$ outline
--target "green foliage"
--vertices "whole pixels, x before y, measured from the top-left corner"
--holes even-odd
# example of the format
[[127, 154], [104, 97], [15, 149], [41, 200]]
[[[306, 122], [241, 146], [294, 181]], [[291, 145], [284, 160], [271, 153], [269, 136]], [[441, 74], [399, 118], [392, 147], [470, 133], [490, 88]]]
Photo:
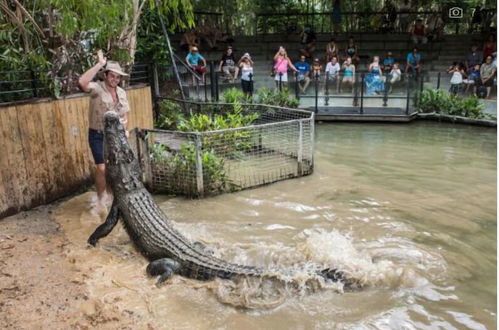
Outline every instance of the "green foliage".
[[436, 90], [428, 88], [417, 94], [416, 99], [417, 106], [420, 112], [435, 112], [443, 114], [473, 118], [484, 118], [488, 117], [483, 113], [483, 105], [476, 96], [465, 98], [460, 98], [456, 96], [440, 90]]
[[179, 124], [185, 120], [184, 113], [181, 105], [177, 102], [165, 99], [159, 103], [159, 113], [160, 111], [159, 117], [155, 123], [155, 127], [158, 128], [168, 130], [177, 130]]
[[278, 106], [292, 108], [298, 108], [299, 102], [296, 98], [291, 96], [289, 90], [285, 89], [280, 91], [273, 89], [262, 88], [258, 91], [257, 95], [258, 103], [262, 104]]
[[233, 103], [240, 102], [244, 103], [247, 99], [244, 93], [241, 89], [232, 87], [234, 88], [227, 89], [222, 95], [222, 98], [223, 102], [228, 103]]

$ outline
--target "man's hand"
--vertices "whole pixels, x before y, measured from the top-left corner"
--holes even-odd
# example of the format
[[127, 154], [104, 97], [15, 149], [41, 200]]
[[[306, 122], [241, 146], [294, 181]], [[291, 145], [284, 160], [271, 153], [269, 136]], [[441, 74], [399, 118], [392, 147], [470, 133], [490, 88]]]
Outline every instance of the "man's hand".
[[107, 62], [106, 56], [105, 58], [102, 51], [102, 50], [99, 49], [97, 52], [98, 62], [100, 64], [103, 66], [105, 66]]

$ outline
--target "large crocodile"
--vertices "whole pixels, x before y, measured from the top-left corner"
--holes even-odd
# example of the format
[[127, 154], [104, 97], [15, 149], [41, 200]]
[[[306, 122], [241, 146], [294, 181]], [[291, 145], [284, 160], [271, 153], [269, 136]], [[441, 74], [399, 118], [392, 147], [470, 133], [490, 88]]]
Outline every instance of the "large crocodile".
[[[152, 276], [159, 275], [158, 284], [175, 274], [199, 280], [208, 280], [217, 277], [221, 278], [266, 276], [266, 272], [261, 268], [230, 263], [214, 256], [200, 245], [191, 242], [172, 226], [167, 217], [157, 205], [150, 194], [145, 188], [141, 180], [142, 176], [139, 164], [130, 147], [123, 127], [116, 112], [109, 111], [105, 115], [104, 145], [106, 158], [106, 179], [112, 190], [114, 198], [110, 211], [104, 223], [100, 225], [88, 239], [90, 245], [95, 246], [99, 239], [109, 234], [117, 223], [119, 218], [123, 219], [124, 226], [133, 241], [143, 255], [151, 261], [147, 268], [147, 272]], [[334, 269], [325, 269], [316, 273], [328, 279], [335, 281], [344, 281], [342, 272]]]

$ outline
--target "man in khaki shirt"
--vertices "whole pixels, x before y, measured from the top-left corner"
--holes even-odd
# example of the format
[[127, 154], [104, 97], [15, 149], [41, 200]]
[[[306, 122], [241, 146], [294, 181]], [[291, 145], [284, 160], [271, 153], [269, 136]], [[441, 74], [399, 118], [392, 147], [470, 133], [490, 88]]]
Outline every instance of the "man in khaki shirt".
[[[107, 61], [100, 49], [97, 53], [98, 63], [84, 73], [79, 79], [79, 85], [82, 90], [90, 93], [89, 122], [89, 143], [96, 166], [95, 184], [98, 198], [98, 208], [105, 210], [107, 196], [106, 187], [104, 154], [103, 150], [104, 126], [103, 116], [107, 111], [114, 110], [120, 114], [122, 124], [126, 127], [128, 116], [129, 107], [125, 91], [121, 88], [118, 85], [122, 76], [128, 76], [122, 70], [119, 64], [113, 61]], [[92, 82], [93, 78], [104, 67], [104, 81], [96, 82]]]

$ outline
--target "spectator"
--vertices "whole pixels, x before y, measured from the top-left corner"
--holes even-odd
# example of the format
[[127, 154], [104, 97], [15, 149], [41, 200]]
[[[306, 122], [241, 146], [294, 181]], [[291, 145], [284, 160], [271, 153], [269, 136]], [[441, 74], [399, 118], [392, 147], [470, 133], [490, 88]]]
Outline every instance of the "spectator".
[[496, 73], [496, 69], [492, 62], [493, 60], [492, 56], [490, 55], [486, 57], [485, 63], [482, 64], [480, 68], [480, 75], [481, 83], [486, 87], [487, 91], [486, 98], [489, 99], [490, 97], [491, 89], [493, 85], [495, 73]]
[[[190, 52], [188, 54], [185, 59], [187, 63], [188, 66], [196, 73], [201, 74], [201, 81], [204, 82], [204, 78], [206, 73], [206, 61], [202, 55], [200, 55], [197, 47], [192, 47]], [[193, 74], [192, 79], [193, 85], [195, 85], [195, 80], [196, 78]], [[202, 65], [200, 65], [200, 62], [202, 62]]]
[[407, 58], [407, 63], [405, 69], [405, 73], [407, 74], [409, 70], [410, 69], [414, 71], [418, 75], [420, 74], [422, 69], [421, 62], [421, 55], [422, 54], [418, 53], [418, 48], [414, 47], [412, 52], [408, 53]]
[[241, 81], [242, 89], [245, 94], [247, 98], [251, 98], [254, 90], [253, 85], [253, 62], [249, 53], [245, 53], [238, 62], [238, 64], [241, 69]]
[[411, 37], [415, 45], [416, 44], [420, 44], [418, 43], [426, 44], [428, 40], [426, 36], [425, 27], [422, 20], [418, 18], [413, 26], [411, 30]]
[[301, 37], [301, 43], [304, 47], [299, 50], [301, 54], [307, 56], [305, 57], [310, 58], [315, 50], [316, 46], [316, 36], [311, 27], [307, 26], [301, 34], [300, 39]]
[[339, 86], [340, 76], [339, 78], [340, 70], [340, 66], [338, 62], [338, 58], [334, 55], [331, 59], [331, 61], [327, 63], [325, 71], [327, 80], [333, 83], [336, 83], [336, 90], [338, 94], [339, 92]]
[[461, 89], [463, 82], [463, 76], [465, 75], [464, 66], [464, 65], [459, 64], [455, 61], [452, 66], [451, 65], [447, 72], [452, 74], [450, 81], [450, 86], [451, 84], [449, 91], [452, 95], [457, 95], [461, 90]]
[[404, 33], [408, 32], [408, 28], [410, 20], [410, 16], [409, 11], [411, 7], [408, 0], [404, 0], [400, 5], [398, 9], [399, 11], [399, 15], [398, 20], [399, 18], [399, 28], [400, 32]]
[[308, 86], [309, 86], [310, 80], [310, 74], [311, 68], [310, 64], [306, 61], [306, 57], [303, 55], [300, 56], [300, 61], [296, 62], [294, 65], [298, 70], [296, 77], [297, 82], [301, 93], [305, 93]]
[[230, 81], [232, 82], [237, 78], [239, 69], [236, 65], [236, 61], [233, 52], [232, 46], [228, 46], [226, 52], [222, 57], [220, 62], [219, 65], [218, 71], [223, 71], [225, 78], [226, 81]]
[[356, 67], [360, 63], [360, 59], [358, 53], [359, 49], [355, 43], [353, 36], [350, 36], [345, 51], [347, 57], [351, 57], [352, 58], [352, 62]]
[[274, 55], [274, 60], [275, 80], [277, 88], [281, 88], [283, 83], [287, 85], [288, 80], [287, 71], [290, 66], [295, 72], [299, 72], [294, 66], [288, 56], [286, 51], [284, 47], [280, 46], [279, 51]]
[[333, 56], [338, 56], [338, 48], [335, 42], [335, 38], [331, 38], [329, 43], [326, 46], [326, 61], [328, 61], [329, 62]]
[[495, 37], [493, 34], [489, 34], [488, 38], [484, 45], [483, 50], [483, 57], [486, 58], [489, 56], [495, 57], [496, 55], [496, 42]]
[[395, 60], [391, 51], [388, 51], [387, 56], [383, 61], [383, 63], [381, 66], [382, 69], [387, 72], [391, 71], [392, 67], [395, 62]]
[[342, 86], [343, 88], [343, 85], [348, 84], [351, 86], [352, 93], [354, 92], [355, 76], [355, 65], [352, 64], [352, 58], [348, 57], [345, 61], [342, 66], [343, 71]]
[[468, 71], [468, 78], [462, 81], [466, 84], [466, 88], [465, 93], [467, 93], [471, 85], [472, 87], [473, 85], [473, 93], [476, 97], [476, 91], [477, 87], [480, 83], [480, 64], [477, 64], [469, 70]]
[[312, 65], [312, 72], [314, 80], [316, 78], [318, 79], [320, 76], [322, 72], [323, 67], [322, 66], [320, 62], [319, 58], [315, 58]]
[[389, 76], [389, 80], [390, 86], [389, 93], [391, 93], [393, 89], [393, 85], [398, 82], [401, 81], [401, 71], [399, 65], [399, 63], [394, 63], [390, 71]]
[[479, 51], [478, 53], [478, 46], [476, 45], [472, 45], [471, 48], [470, 52], [468, 54], [465, 62], [467, 71], [471, 70], [474, 66], [478, 64], [479, 65], [483, 62], [482, 53], [481, 55]]
[[374, 56], [373, 61], [368, 68], [368, 73], [365, 78], [366, 90], [366, 95], [373, 95], [382, 92], [384, 89], [384, 84], [382, 76], [383, 74], [382, 70], [379, 64], [379, 56]]

